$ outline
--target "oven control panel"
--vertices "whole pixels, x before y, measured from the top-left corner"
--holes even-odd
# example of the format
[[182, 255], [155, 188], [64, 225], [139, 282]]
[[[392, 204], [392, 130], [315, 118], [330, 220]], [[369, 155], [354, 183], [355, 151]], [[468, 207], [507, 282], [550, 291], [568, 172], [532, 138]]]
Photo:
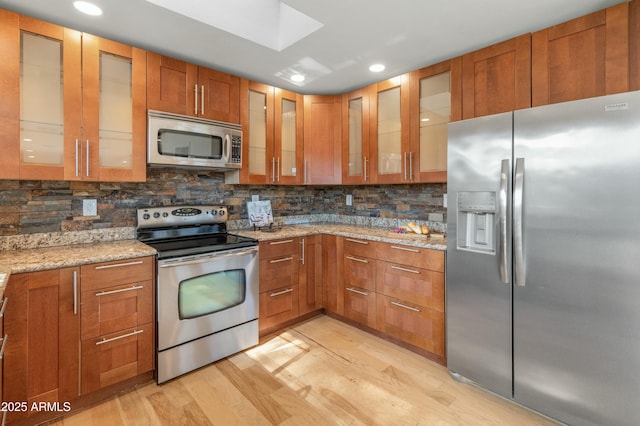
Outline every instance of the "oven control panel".
[[138, 228], [144, 228], [173, 226], [196, 225], [219, 223], [227, 222], [228, 210], [226, 206], [218, 206], [208, 205], [196, 206], [190, 205], [188, 206], [180, 206], [158, 207], [139, 208], [137, 211], [137, 218]]

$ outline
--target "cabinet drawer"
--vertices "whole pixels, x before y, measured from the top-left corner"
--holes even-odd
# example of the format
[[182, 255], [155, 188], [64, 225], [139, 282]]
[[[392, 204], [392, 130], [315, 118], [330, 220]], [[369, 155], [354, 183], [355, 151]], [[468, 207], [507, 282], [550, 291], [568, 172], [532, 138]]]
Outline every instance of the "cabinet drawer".
[[353, 286], [375, 291], [376, 275], [376, 260], [354, 255], [344, 255], [344, 280], [345, 286]]
[[108, 334], [147, 323], [152, 322], [153, 318], [153, 281], [144, 281], [135, 283], [89, 291], [83, 291], [81, 295], [81, 336], [83, 340]]
[[435, 271], [444, 272], [444, 251], [423, 248], [396, 244], [389, 244], [386, 243], [377, 245], [377, 258], [405, 265], [410, 265], [415, 267], [427, 269]]
[[298, 316], [299, 304], [298, 285], [292, 285], [260, 293], [260, 306], [259, 329], [261, 330], [275, 326]]
[[376, 249], [377, 243], [373, 241], [370, 241], [356, 238], [344, 237], [343, 242], [344, 255], [362, 256], [364, 257], [375, 258]]
[[289, 255], [297, 254], [299, 252], [300, 246], [299, 238], [287, 238], [289, 239], [284, 239], [269, 241], [264, 241], [259, 243], [260, 259], [269, 259], [277, 257], [283, 257]]
[[146, 324], [141, 326], [124, 330], [112, 334], [82, 341], [82, 394], [91, 392], [150, 371], [154, 368], [154, 333], [152, 324]]
[[410, 301], [415, 304], [441, 312], [444, 312], [444, 273], [404, 265], [400, 265], [382, 261], [377, 261], [376, 290], [379, 293], [402, 300]]
[[299, 259], [297, 254], [287, 254], [279, 257], [268, 259], [264, 259], [260, 258], [259, 277], [260, 292], [265, 291], [272, 290], [286, 286], [292, 286], [298, 284], [298, 277]]
[[81, 275], [82, 291], [92, 290], [110, 287], [129, 283], [149, 280], [153, 280], [153, 257], [143, 257], [110, 262], [81, 266]]
[[376, 293], [373, 291], [361, 288], [350, 286], [345, 286], [344, 291], [344, 316], [354, 321], [368, 326], [372, 328], [376, 328]]
[[425, 308], [418, 305], [402, 301], [382, 295], [378, 295], [377, 307], [378, 317], [378, 326], [380, 330], [391, 336], [420, 348], [424, 349], [439, 356], [444, 357], [445, 353], [444, 330], [444, 313]]

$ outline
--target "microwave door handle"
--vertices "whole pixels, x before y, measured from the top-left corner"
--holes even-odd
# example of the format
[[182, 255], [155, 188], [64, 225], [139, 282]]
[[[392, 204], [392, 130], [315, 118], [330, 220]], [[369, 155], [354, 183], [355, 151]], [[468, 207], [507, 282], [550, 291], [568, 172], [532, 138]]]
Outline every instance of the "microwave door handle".
[[223, 157], [227, 163], [231, 161], [230, 155], [231, 149], [231, 137], [228, 133], [225, 136], [225, 141], [223, 149]]

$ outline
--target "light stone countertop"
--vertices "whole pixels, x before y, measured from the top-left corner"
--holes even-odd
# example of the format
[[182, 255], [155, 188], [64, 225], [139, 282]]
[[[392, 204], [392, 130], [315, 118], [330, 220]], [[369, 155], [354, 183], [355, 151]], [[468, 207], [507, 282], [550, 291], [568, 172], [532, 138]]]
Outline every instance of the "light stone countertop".
[[77, 266], [85, 264], [104, 262], [156, 255], [156, 250], [136, 240], [122, 240], [114, 241], [67, 245], [17, 250], [8, 250], [0, 251], [0, 275], [5, 274], [5, 279], [0, 281], [0, 295], [4, 295], [4, 289], [10, 274], [31, 272]]
[[420, 235], [402, 234], [393, 234], [389, 228], [339, 224], [327, 224], [311, 223], [309, 224], [283, 225], [274, 232], [266, 232], [258, 230], [233, 230], [228, 232], [240, 235], [255, 238], [261, 241], [265, 241], [286, 238], [291, 238], [322, 233], [331, 235], [392, 243], [446, 251], [446, 239], [432, 239], [428, 237]]

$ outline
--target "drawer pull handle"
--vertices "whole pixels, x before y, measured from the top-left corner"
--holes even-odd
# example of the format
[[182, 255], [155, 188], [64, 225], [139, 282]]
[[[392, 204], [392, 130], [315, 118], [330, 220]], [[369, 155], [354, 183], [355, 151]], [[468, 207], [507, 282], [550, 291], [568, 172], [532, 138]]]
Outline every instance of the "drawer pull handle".
[[352, 256], [346, 256], [346, 260], [347, 259], [362, 263], [369, 263], [369, 261], [365, 259], [362, 259], [356, 258]]
[[132, 262], [123, 263], [108, 265], [96, 266], [95, 269], [97, 270], [113, 268], [128, 266], [138, 265], [143, 263], [143, 261], [134, 261]]
[[139, 286], [134, 286], [126, 288], [116, 290], [106, 291], [101, 292], [96, 294], [97, 297], [109, 295], [128, 291], [132, 291], [142, 289], [145, 287], [141, 285], [137, 285]]
[[401, 267], [395, 266], [390, 266], [391, 269], [402, 271], [416, 274], [420, 274], [420, 271], [418, 271]]
[[8, 299], [7, 297], [4, 297], [2, 304], [2, 305], [0, 308], [0, 318], [2, 318], [4, 317], [4, 313], [7, 305]]
[[354, 293], [365, 296], [367, 296], [370, 294], [367, 292], [358, 290], [354, 288], [346, 288], [346, 290], [347, 290]]
[[391, 304], [401, 308], [407, 309], [416, 312], [421, 312], [421, 310], [417, 308], [409, 306], [403, 304], [398, 302], [392, 301]]
[[419, 250], [408, 248], [396, 246], [391, 246], [392, 249], [403, 250], [403, 251], [407, 251], [415, 253], [420, 253], [420, 250]]
[[283, 241], [277, 241], [271, 242], [268, 244], [272, 245], [275, 245], [291, 243], [294, 241], [292, 240], [281, 240]]
[[2, 340], [2, 344], [0, 348], [0, 360], [4, 359], [3, 358], [6, 346], [8, 335], [5, 334], [3, 339]]
[[360, 244], [367, 245], [370, 243], [366, 241], [357, 240], [349, 238], [345, 238], [346, 241], [352, 242]]
[[100, 345], [114, 341], [121, 339], [139, 334], [143, 332], [145, 330], [135, 330], [131, 332], [123, 335], [111, 338], [108, 339], [104, 338], [100, 341], [96, 342], [96, 345]]
[[285, 290], [270, 294], [270, 297], [273, 297], [289, 293], [290, 293], [294, 290], [291, 288], [287, 289], [285, 289]]
[[286, 257], [286, 258], [271, 260], [270, 262], [271, 264], [278, 263], [288, 261], [290, 261], [294, 259], [291, 257]]

